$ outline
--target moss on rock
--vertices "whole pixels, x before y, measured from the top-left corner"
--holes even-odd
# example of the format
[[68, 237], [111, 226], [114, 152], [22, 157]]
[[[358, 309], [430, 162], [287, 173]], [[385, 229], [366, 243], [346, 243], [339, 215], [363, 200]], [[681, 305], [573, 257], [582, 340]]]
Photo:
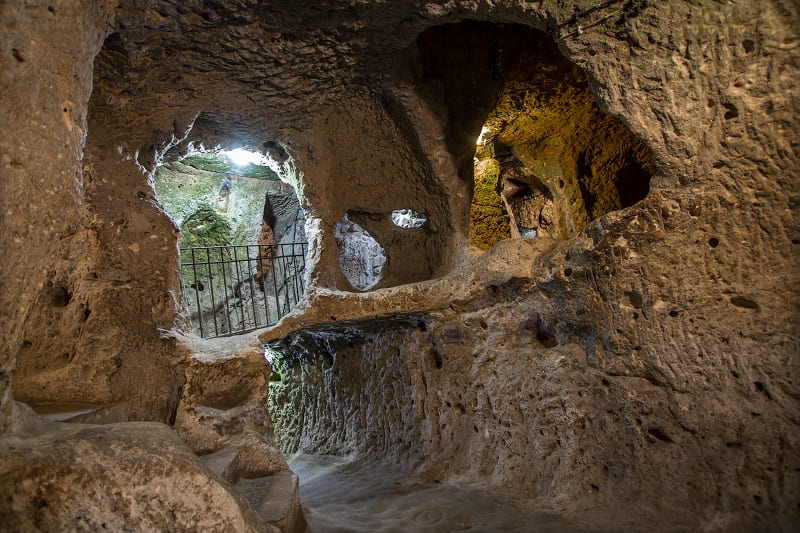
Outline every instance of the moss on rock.
[[232, 233], [232, 222], [226, 217], [216, 212], [213, 207], [207, 204], [201, 204], [197, 210], [184, 220], [181, 226], [181, 235], [180, 239], [182, 248], [210, 246], [221, 246], [230, 244]]
[[497, 183], [500, 173], [500, 166], [497, 160], [492, 158], [493, 152], [489, 150], [485, 152], [487, 157], [478, 161], [475, 166], [475, 184], [472, 202], [470, 208], [470, 240], [473, 245], [481, 249], [487, 250], [499, 241], [510, 237], [510, 231], [509, 218], [501, 198], [496, 191]]
[[227, 157], [214, 154], [207, 154], [197, 153], [183, 158], [180, 162], [196, 169], [201, 170], [218, 173], [230, 174], [243, 177], [255, 178], [275, 180], [279, 180], [278, 176], [270, 167], [261, 165], [252, 164], [248, 164], [244, 166], [234, 166]]

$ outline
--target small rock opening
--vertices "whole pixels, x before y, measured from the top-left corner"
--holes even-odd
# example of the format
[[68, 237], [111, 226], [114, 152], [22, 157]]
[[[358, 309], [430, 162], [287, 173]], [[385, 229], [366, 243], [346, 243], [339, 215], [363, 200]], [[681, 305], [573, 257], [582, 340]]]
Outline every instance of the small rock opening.
[[427, 223], [428, 217], [427, 215], [411, 209], [400, 209], [392, 211], [391, 215], [392, 223], [396, 226], [403, 228], [421, 228]]

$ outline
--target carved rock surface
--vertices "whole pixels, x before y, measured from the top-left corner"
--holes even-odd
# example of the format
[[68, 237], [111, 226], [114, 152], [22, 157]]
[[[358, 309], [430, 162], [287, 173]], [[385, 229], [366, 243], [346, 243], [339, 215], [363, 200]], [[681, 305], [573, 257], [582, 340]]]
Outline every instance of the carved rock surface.
[[[208, 348], [208, 342], [185, 346], [190, 354], [185, 367], [186, 383], [182, 389], [181, 398], [173, 425], [185, 442], [198, 454], [206, 454], [229, 448], [239, 449], [237, 461], [239, 468], [235, 477], [228, 480], [234, 483], [237, 477], [259, 477], [288, 469], [279, 451], [275, 448], [271, 421], [266, 406], [270, 369], [262, 350], [221, 340], [211, 342], [224, 347], [214, 351]], [[193, 350], [197, 347], [204, 350], [198, 353]]]
[[[303, 198], [312, 244], [307, 312], [289, 317], [263, 340], [322, 324], [336, 346], [308, 345], [301, 377], [285, 379], [285, 405], [318, 425], [285, 425], [288, 443], [310, 449], [385, 454], [426, 474], [481, 476], [559, 509], [637, 510], [644, 516], [682, 516], [702, 529], [796, 529], [798, 518], [798, 373], [800, 294], [797, 98], [800, 79], [797, 3], [791, 0], [716, 2], [474, 1], [470, 0], [366, 2], [353, 0], [278, 2], [199, 0], [64, 1], [0, 3], [0, 176], [0, 281], [0, 429], [11, 431], [13, 400], [121, 405], [129, 419], [172, 422], [185, 380], [185, 354], [167, 331], [182, 324], [176, 229], [154, 197], [150, 180], [160, 157], [197, 123], [229, 147], [272, 149], [279, 140], [303, 177]], [[529, 25], [550, 35], [566, 58], [583, 70], [599, 107], [619, 119], [652, 151], [654, 171], [647, 196], [633, 206], [600, 216], [565, 242], [500, 243], [491, 256], [473, 260], [467, 242], [475, 143], [501, 76], [484, 79], [485, 65], [464, 65], [463, 75], [472, 82], [458, 99], [426, 78], [416, 38], [428, 28], [465, 20]], [[389, 267], [379, 291], [353, 295], [339, 267], [333, 227], [347, 211], [380, 215], [408, 207], [430, 216], [424, 234], [388, 234]]]

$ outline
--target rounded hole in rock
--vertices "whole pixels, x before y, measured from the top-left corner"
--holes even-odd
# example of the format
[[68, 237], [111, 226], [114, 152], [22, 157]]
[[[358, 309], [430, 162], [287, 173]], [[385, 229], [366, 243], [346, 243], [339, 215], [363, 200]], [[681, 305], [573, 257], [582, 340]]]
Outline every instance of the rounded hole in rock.
[[381, 281], [388, 259], [385, 250], [371, 234], [359, 224], [350, 220], [348, 212], [336, 223], [334, 234], [339, 252], [339, 264], [342, 272], [353, 287], [364, 292], [374, 287]]
[[428, 216], [412, 209], [400, 209], [392, 211], [391, 216], [392, 223], [396, 226], [403, 228], [419, 228], [423, 226], [427, 223]]
[[193, 333], [206, 338], [242, 333], [273, 325], [303, 297], [306, 253], [305, 216], [298, 193], [299, 174], [285, 149], [276, 141], [246, 144], [226, 136], [211, 135], [213, 120], [200, 115], [187, 138], [165, 152], [155, 169], [153, 181], [157, 200], [179, 229], [181, 289]]

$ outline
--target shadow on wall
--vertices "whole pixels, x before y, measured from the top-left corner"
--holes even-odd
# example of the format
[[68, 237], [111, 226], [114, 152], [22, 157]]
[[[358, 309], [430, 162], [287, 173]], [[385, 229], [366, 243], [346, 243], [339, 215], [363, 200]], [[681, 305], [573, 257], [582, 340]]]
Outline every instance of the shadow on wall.
[[470, 209], [470, 244], [486, 250], [503, 238], [547, 236], [565, 240], [605, 213], [631, 206], [646, 196], [654, 169], [652, 151], [622, 123], [598, 108], [584, 73], [561, 54], [555, 42], [543, 32], [519, 24], [496, 24], [468, 21], [431, 28], [420, 35], [417, 43], [422, 64], [420, 92], [449, 111], [447, 144], [457, 163], [462, 180], [474, 180], [473, 197]]

